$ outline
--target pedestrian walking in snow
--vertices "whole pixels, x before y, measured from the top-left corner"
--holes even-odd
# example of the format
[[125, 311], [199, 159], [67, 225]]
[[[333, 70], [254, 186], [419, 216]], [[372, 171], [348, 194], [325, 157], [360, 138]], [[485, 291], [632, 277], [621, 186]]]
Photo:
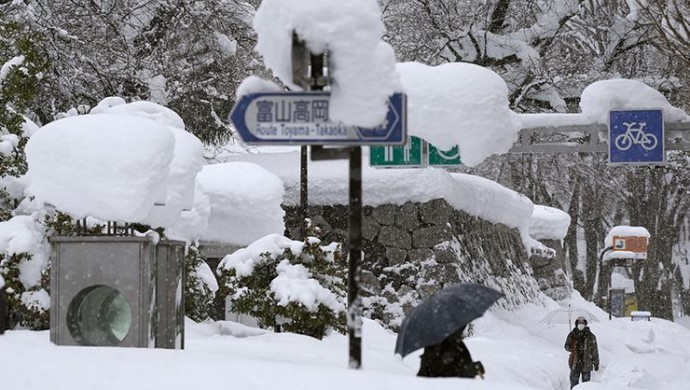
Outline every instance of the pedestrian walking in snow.
[[592, 370], [598, 371], [599, 367], [599, 358], [596, 337], [590, 330], [584, 317], [578, 317], [575, 322], [575, 327], [568, 335], [565, 344], [566, 351], [570, 352], [569, 360], [571, 389], [578, 384], [581, 376], [584, 383], [590, 380]]
[[459, 377], [472, 378], [479, 376], [483, 378], [484, 370], [483, 365], [479, 362], [473, 362], [470, 354], [466, 346], [463, 341], [463, 333], [465, 326], [462, 329], [449, 336], [440, 343], [425, 347], [421, 359], [420, 368], [417, 375], [424, 377]]
[[7, 327], [8, 308], [8, 304], [6, 294], [4, 288], [1, 284], [2, 280], [0, 280], [0, 335], [4, 333]]

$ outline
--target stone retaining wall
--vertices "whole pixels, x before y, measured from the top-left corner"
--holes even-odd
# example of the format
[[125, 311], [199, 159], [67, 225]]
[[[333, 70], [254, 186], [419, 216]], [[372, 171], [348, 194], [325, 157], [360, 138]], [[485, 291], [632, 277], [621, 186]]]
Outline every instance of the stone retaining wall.
[[[528, 259], [518, 231], [499, 224], [492, 224], [453, 208], [442, 198], [425, 203], [407, 203], [400, 205], [387, 204], [375, 207], [366, 206], [363, 210], [363, 246], [362, 283], [368, 315], [382, 320], [393, 327], [398, 326], [408, 309], [444, 285], [460, 281], [481, 283], [498, 289], [507, 296], [498, 303], [507, 308], [539, 299], [540, 284], [543, 289], [559, 289], [558, 282], [547, 282], [548, 276], [543, 277], [538, 281], [533, 274], [531, 262], [540, 261], [539, 265], [543, 268], [543, 259]], [[311, 206], [309, 210], [309, 216], [315, 225], [320, 228], [323, 242], [343, 242], [346, 246], [348, 235], [348, 221], [347, 206]], [[293, 238], [298, 226], [299, 217], [297, 207], [286, 207], [286, 225]], [[547, 275], [554, 270], [545, 270]]]

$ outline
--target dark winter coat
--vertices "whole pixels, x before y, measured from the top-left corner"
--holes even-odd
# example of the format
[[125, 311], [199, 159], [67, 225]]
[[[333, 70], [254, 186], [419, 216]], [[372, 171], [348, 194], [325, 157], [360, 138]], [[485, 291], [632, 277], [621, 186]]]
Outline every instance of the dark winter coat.
[[460, 377], [473, 378], [478, 375], [483, 375], [484, 371], [480, 362], [473, 362], [470, 354], [466, 346], [462, 340], [462, 332], [458, 332], [443, 340], [441, 343], [426, 347], [422, 356], [418, 376], [427, 377]]
[[590, 330], [588, 326], [581, 331], [575, 328], [568, 334], [565, 344], [566, 351], [570, 352], [569, 361], [569, 366], [572, 370], [576, 368], [582, 372], [589, 372], [593, 369], [598, 370], [599, 364], [598, 346], [597, 345], [596, 336]]
[[3, 334], [6, 329], [8, 320], [8, 304], [6, 294], [4, 288], [0, 287], [0, 334]]

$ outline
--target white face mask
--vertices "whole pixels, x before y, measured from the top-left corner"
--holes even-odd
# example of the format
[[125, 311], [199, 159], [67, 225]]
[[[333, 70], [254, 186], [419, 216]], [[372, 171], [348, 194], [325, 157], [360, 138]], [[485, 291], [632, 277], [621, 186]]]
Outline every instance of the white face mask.
[[578, 330], [582, 331], [583, 329], [584, 331], [585, 326], [586, 325], [581, 323], [577, 325]]

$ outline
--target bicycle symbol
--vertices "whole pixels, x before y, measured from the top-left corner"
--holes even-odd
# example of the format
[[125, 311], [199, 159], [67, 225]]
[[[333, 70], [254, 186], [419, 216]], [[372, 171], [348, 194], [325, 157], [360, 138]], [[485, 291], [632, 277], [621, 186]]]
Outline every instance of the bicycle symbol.
[[651, 151], [658, 145], [658, 138], [653, 134], [643, 132], [647, 124], [646, 122], [633, 122], [631, 123], [623, 122], [623, 125], [626, 126], [626, 132], [617, 136], [614, 143], [617, 148], [622, 151], [630, 149], [632, 145], [640, 145], [644, 150]]

